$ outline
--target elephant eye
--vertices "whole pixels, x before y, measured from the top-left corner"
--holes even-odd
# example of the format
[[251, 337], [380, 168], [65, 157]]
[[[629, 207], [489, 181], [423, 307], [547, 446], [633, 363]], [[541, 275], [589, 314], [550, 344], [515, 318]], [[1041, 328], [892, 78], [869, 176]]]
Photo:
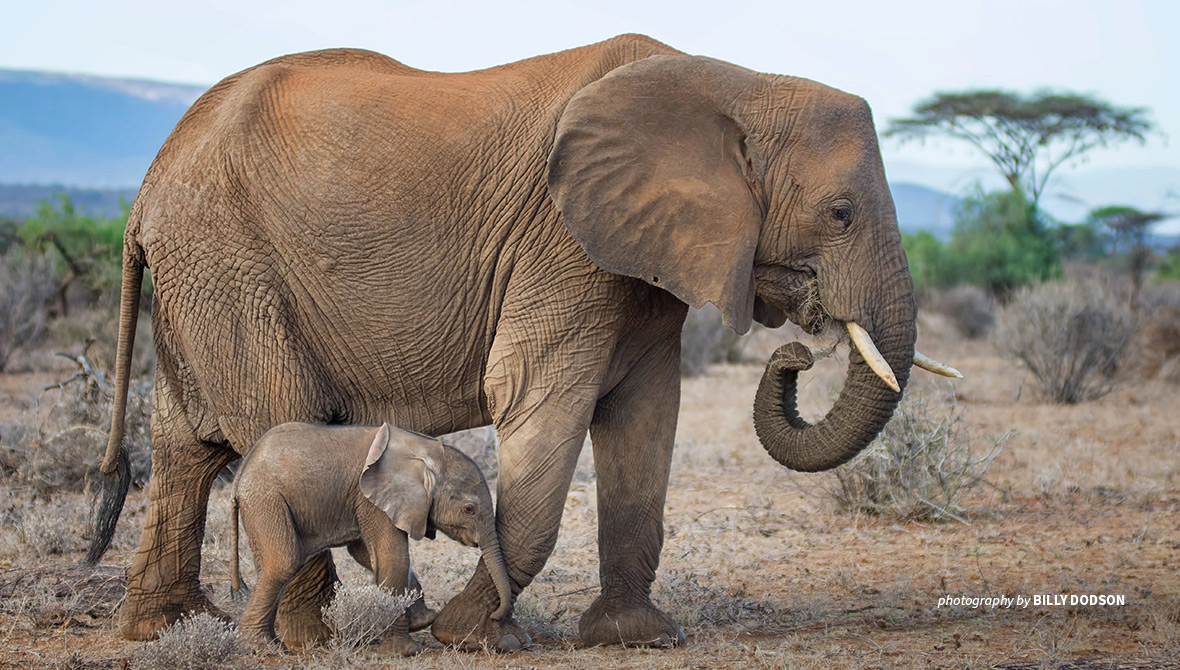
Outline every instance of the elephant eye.
[[830, 212], [831, 217], [836, 221], [843, 224], [844, 228], [848, 228], [852, 224], [853, 212], [851, 206], [843, 204], [839, 204], [831, 207]]
[[464, 513], [468, 515], [474, 515], [476, 512], [476, 506], [472, 503], [466, 503], [462, 508]]

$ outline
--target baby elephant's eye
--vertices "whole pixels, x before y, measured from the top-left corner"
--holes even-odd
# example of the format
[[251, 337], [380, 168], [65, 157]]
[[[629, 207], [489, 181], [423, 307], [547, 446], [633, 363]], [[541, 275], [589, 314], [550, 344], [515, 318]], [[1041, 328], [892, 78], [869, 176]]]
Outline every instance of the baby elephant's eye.
[[476, 505], [472, 503], [465, 503], [462, 509], [464, 513], [468, 515], [474, 515], [476, 512]]

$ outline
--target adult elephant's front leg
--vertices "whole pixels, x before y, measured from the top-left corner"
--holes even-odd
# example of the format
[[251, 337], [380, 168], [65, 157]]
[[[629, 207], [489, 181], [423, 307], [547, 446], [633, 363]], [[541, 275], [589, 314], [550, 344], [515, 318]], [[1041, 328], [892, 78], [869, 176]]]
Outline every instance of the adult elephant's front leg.
[[590, 429], [598, 478], [599, 541], [601, 594], [580, 619], [579, 634], [585, 645], [627, 644], [665, 647], [683, 643], [685, 637], [680, 626], [651, 603], [650, 594], [663, 542], [663, 517], [680, 396], [678, 332], [675, 338], [651, 349], [619, 385], [599, 402]]
[[[500, 459], [497, 504], [497, 527], [514, 594], [520, 593], [543, 568], [555, 545], [568, 489], [585, 436], [593, 401], [588, 398], [574, 400], [555, 391], [548, 400], [518, 414], [529, 418], [518, 426], [498, 425]], [[452, 599], [438, 614], [431, 631], [439, 641], [469, 650], [477, 650], [487, 644], [503, 651], [513, 651], [531, 642], [529, 635], [514, 622], [510, 613], [497, 622], [488, 616], [499, 607], [499, 596], [482, 558], [473, 576], [463, 591]]]

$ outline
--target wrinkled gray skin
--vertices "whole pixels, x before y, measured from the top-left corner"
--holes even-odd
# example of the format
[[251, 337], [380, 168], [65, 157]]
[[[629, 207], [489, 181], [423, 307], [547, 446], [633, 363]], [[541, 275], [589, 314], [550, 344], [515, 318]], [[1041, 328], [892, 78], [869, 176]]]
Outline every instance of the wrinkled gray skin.
[[[240, 511], [258, 570], [258, 580], [239, 625], [246, 636], [271, 642], [276, 639], [274, 625], [281, 591], [309, 558], [334, 547], [345, 546], [359, 563], [374, 572], [377, 584], [399, 595], [416, 586], [410, 567], [408, 538], [433, 537], [436, 529], [466, 546], [481, 546], [482, 556], [500, 590], [501, 604], [492, 617], [499, 620], [509, 610], [512, 594], [496, 534], [492, 498], [484, 478], [473, 461], [460, 452], [433, 439], [389, 426], [325, 426], [294, 422], [280, 425], [268, 431], [248, 454], [236, 476], [233, 503], [233, 591], [240, 589], [237, 522]], [[387, 632], [386, 644], [401, 655], [416, 655], [422, 648], [409, 637], [413, 615], [402, 615]], [[322, 462], [324, 453], [335, 454], [331, 463]]]
[[[678, 51], [641, 35], [625, 37], [472, 73], [425, 73], [366, 50], [333, 50], [284, 56], [231, 76], [203, 95], [178, 124], [153, 163], [134, 204], [125, 237], [116, 416], [103, 470], [115, 482], [138, 297], [145, 266], [154, 280], [153, 326], [158, 360], [152, 425], [153, 477], [141, 545], [130, 568], [121, 634], [143, 640], [190, 609], [216, 611], [199, 590], [199, 555], [208, 491], [217, 472], [272, 426], [289, 420], [395, 425], [433, 435], [494, 423], [500, 442], [496, 525], [515, 594], [530, 584], [554, 548], [568, 486], [588, 430], [592, 438], [598, 481], [600, 594], [580, 619], [583, 643], [672, 645], [684, 638], [681, 628], [649, 600], [663, 539], [662, 521], [679, 405], [679, 335], [688, 305], [716, 304], [728, 325], [743, 333], [754, 319], [775, 327], [788, 318], [810, 329], [856, 321], [869, 334], [904, 390], [915, 351], [914, 295], [869, 107], [864, 100], [806, 79], [766, 74]], [[797, 419], [789, 367], [768, 367], [767, 400], [755, 407], [759, 438], [778, 461], [803, 471], [834, 467], [862, 449], [890, 417], [900, 398], [853, 351], [844, 390], [832, 412], [814, 426]], [[483, 565], [431, 625], [437, 639], [469, 648], [516, 648], [530, 639], [511, 617], [491, 619], [501, 600]], [[333, 564], [321, 553], [292, 580], [280, 603], [278, 626], [286, 641], [316, 641], [326, 633], [318, 612], [331, 595]]]

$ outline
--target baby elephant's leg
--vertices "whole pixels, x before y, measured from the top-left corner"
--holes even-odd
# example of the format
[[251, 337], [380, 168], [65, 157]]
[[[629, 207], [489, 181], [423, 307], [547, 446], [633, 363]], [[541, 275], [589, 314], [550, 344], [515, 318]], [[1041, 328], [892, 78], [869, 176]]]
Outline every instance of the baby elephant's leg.
[[258, 573], [257, 583], [242, 616], [240, 628], [244, 636], [256, 642], [270, 643], [276, 640], [275, 623], [280, 596], [285, 585], [292, 579], [304, 562], [298, 551], [298, 545], [291, 522], [280, 502], [269, 500], [260, 500], [243, 518]]
[[418, 591], [421, 595], [411, 604], [407, 610], [409, 630], [413, 632], [427, 628], [432, 624], [437, 615], [437, 611], [427, 607], [424, 598], [424, 592], [416, 574], [410, 570], [408, 588], [411, 592]]
[[[408, 590], [412, 592], [416, 591], [422, 594], [407, 608], [409, 632], [415, 632], [429, 627], [437, 615], [437, 611], [429, 608], [426, 604], [424, 598], [424, 591], [415, 573], [411, 570], [409, 575]], [[359, 564], [372, 571], [373, 567], [368, 551], [363, 541], [357, 541], [347, 545], [348, 552]]]

